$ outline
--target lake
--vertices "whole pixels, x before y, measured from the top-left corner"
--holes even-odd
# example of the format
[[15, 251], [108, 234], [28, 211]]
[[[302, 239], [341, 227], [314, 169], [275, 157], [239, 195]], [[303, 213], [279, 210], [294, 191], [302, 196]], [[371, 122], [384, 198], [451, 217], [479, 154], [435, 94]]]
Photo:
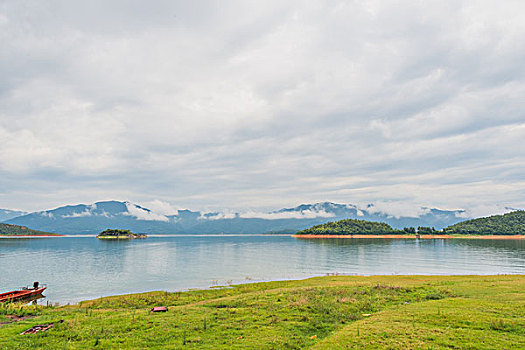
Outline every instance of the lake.
[[426, 240], [404, 239], [316, 239], [306, 240], [285, 236], [255, 235], [153, 235], [144, 240], [118, 241], [102, 241], [90, 236], [72, 236], [56, 238], [0, 239], [0, 292], [9, 290], [38, 281], [48, 285], [43, 302], [71, 303], [111, 295], [157, 290], [176, 291], [222, 285], [260, 281], [303, 278], [331, 274], [383, 275], [402, 274], [446, 275], [455, 274], [525, 274], [525, 242], [521, 240], [498, 240], [444, 239]]

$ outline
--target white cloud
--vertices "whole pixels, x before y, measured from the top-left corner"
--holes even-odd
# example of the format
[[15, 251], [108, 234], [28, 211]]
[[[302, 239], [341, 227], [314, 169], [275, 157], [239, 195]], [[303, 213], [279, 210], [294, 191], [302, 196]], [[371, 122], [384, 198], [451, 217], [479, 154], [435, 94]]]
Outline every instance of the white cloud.
[[51, 212], [45, 211], [41, 211], [43, 212], [39, 212], [40, 215], [46, 217], [47, 217], [54, 219], [55, 218], [53, 213]]
[[214, 220], [229, 219], [233, 219], [239, 217], [239, 214], [232, 211], [224, 211], [226, 212], [208, 213], [201, 213], [201, 214], [198, 219], [203, 220]]
[[267, 212], [249, 211], [241, 212], [227, 211], [215, 213], [201, 213], [200, 219], [214, 220], [225, 219], [243, 218], [248, 219], [254, 218], [270, 220], [285, 219], [301, 219], [324, 218], [335, 217], [335, 214], [327, 212], [323, 210], [317, 210], [312, 210], [293, 211], [273, 212]]
[[178, 209], [170, 203], [156, 199], [152, 201], [144, 202], [144, 207], [148, 208], [149, 209], [153, 212], [159, 214], [167, 216], [176, 215], [178, 215]]
[[75, 212], [69, 215], [63, 215], [62, 218], [70, 218], [87, 217], [91, 216], [94, 214], [88, 209], [84, 210], [86, 211], [79, 212]]
[[246, 218], [256, 218], [272, 220], [279, 219], [301, 219], [324, 218], [335, 217], [335, 214], [324, 211], [306, 210], [301, 211], [296, 211], [274, 212], [267, 213], [255, 212], [249, 212], [241, 213], [239, 217]]
[[72, 218], [85, 217], [96, 216], [111, 217], [111, 215], [107, 212], [103, 210], [97, 212], [97, 205], [98, 204], [94, 203], [92, 204], [87, 206], [85, 210], [80, 212], [75, 212], [71, 214], [67, 215], [63, 215], [62, 218]]
[[143, 220], [162, 221], [169, 222], [169, 218], [163, 215], [151, 212], [143, 209], [131, 203], [127, 202], [126, 203], [127, 211], [128, 212], [123, 214], [126, 215], [132, 216], [138, 219], [139, 220]]
[[412, 217], [416, 218], [426, 214], [430, 212], [429, 208], [418, 206], [412, 203], [402, 202], [384, 202], [378, 201], [373, 204], [369, 207], [364, 210], [371, 214], [377, 213], [386, 215], [397, 218], [402, 217]]

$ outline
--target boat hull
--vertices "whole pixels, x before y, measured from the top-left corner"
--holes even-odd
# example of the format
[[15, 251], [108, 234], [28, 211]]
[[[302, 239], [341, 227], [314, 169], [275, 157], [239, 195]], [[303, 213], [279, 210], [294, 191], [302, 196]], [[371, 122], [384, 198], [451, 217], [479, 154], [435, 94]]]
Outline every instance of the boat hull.
[[46, 287], [39, 287], [41, 288], [31, 289], [24, 289], [2, 293], [0, 295], [0, 302], [11, 302], [33, 298], [42, 294]]

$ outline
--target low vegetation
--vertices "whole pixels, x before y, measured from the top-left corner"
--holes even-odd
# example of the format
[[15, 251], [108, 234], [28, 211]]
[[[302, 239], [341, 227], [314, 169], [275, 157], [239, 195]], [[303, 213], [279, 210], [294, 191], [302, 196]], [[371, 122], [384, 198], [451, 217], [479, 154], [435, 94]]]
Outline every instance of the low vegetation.
[[43, 308], [38, 305], [26, 305], [18, 303], [8, 302], [0, 302], [0, 325], [8, 322], [14, 319], [18, 319], [23, 317], [27, 317], [36, 316], [42, 314]]
[[[372, 349], [376, 348], [405, 349], [522, 349], [525, 344], [525, 276], [330, 276], [297, 281], [282, 281], [250, 284], [179, 293], [157, 292], [101, 298], [72, 306], [56, 307], [40, 307], [32, 312], [34, 317], [0, 325], [0, 349], [184, 349], [188, 348], [209, 349], [340, 349], [345, 348]], [[46, 332], [20, 336], [21, 332], [35, 325], [62, 320], [66, 320]], [[153, 313], [149, 310], [155, 306], [168, 306], [168, 313]]]
[[40, 231], [30, 229], [24, 226], [19, 226], [17, 225], [0, 223], [0, 236], [4, 235], [7, 236], [60, 236], [59, 234]]

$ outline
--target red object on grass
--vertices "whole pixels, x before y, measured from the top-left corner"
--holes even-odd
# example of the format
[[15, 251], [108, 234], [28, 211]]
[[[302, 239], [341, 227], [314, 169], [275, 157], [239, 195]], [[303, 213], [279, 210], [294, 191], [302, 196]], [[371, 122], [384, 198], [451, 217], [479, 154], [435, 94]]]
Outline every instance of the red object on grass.
[[162, 307], [154, 307], [150, 310], [153, 312], [167, 312], [168, 310], [168, 308], [164, 306], [160, 306]]
[[0, 302], [11, 302], [15, 301], [34, 297], [42, 294], [47, 287], [43, 286], [39, 286], [38, 282], [35, 282], [33, 287], [25, 287], [18, 290], [2, 293], [0, 295]]

